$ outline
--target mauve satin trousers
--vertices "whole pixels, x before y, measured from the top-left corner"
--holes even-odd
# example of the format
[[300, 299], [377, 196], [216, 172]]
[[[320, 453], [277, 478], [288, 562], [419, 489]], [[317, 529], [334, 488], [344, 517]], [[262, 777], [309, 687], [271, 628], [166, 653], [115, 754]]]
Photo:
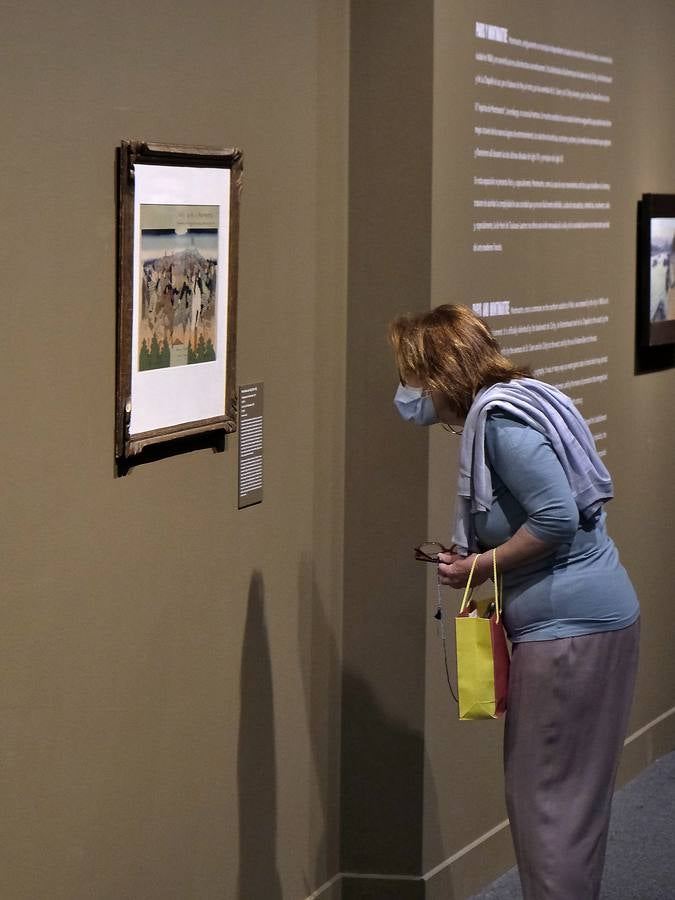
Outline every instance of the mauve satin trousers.
[[507, 805], [524, 900], [597, 900], [600, 891], [614, 785], [629, 718], [637, 668], [640, 621], [624, 629], [546, 641], [517, 643], [513, 648], [505, 729], [504, 756]]

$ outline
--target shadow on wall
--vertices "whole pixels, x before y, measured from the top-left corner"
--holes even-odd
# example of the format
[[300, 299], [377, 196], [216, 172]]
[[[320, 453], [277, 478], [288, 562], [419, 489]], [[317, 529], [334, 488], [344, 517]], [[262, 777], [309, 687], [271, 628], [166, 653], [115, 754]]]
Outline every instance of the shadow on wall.
[[343, 675], [343, 704], [348, 713], [343, 720], [343, 776], [342, 867], [347, 871], [375, 874], [420, 875], [422, 853], [423, 771], [423, 735], [385, 713], [367, 680], [346, 669]]
[[[423, 732], [383, 706], [372, 684], [359, 673], [346, 668], [342, 675], [342, 747], [341, 770], [341, 869], [345, 873], [342, 894], [344, 900], [454, 900], [456, 892], [450, 868], [443, 870], [430, 882], [425, 881], [424, 874], [425, 840], [431, 842], [433, 864], [441, 864], [449, 854], [443, 844], [439, 815], [439, 799], [433, 772], [429, 764]], [[388, 652], [386, 648], [373, 644], [373, 655]], [[408, 693], [408, 685], [401, 684], [401, 692]], [[359, 878], [350, 873], [360, 873], [370, 878]], [[421, 691], [418, 701], [424, 705], [424, 695]], [[452, 802], [452, 798], [443, 798], [444, 803]]]
[[[422, 876], [423, 838], [425, 827], [437, 836], [439, 829], [437, 799], [434, 784], [428, 786], [426, 812], [423, 808], [424, 800], [423, 784], [425, 755], [422, 735], [386, 713], [365, 680], [346, 671], [343, 679], [344, 701], [351, 711], [350, 719], [343, 722], [343, 744], [347, 758], [358, 759], [358, 768], [343, 772], [342, 868], [347, 872], [394, 877], [361, 879], [347, 876], [343, 886], [343, 900], [424, 900], [427, 888]], [[444, 879], [443, 900], [454, 900], [455, 895], [451, 881]], [[415, 877], [402, 882], [399, 876]]]
[[[362, 879], [346, 876], [343, 886], [343, 900], [422, 900], [426, 897], [454, 900], [456, 894], [450, 870], [445, 870], [434, 881], [432, 894], [423, 877], [423, 842], [425, 832], [432, 836], [436, 852], [436, 862], [440, 864], [446, 855], [441, 841], [437, 791], [424, 746], [422, 734], [386, 713], [368, 683], [362, 678], [346, 670], [343, 677], [343, 702], [351, 711], [349, 718], [343, 720], [342, 869], [347, 872], [395, 877]], [[425, 791], [423, 785], [425, 767], [427, 782]], [[398, 880], [402, 875], [413, 879], [404, 881]], [[345, 759], [352, 769], [345, 769]]]
[[276, 858], [277, 807], [276, 802], [276, 767], [273, 692], [269, 643], [265, 620], [263, 579], [259, 572], [253, 572], [249, 589], [247, 613], [242, 652], [240, 725], [238, 747], [239, 834], [240, 839], [238, 887], [237, 897], [241, 900], [264, 898], [268, 900], [283, 900]]
[[[342, 685], [351, 709], [359, 712], [342, 726], [364, 752], [359, 754], [359, 784], [352, 783], [349, 771], [343, 773], [345, 785], [352, 784], [358, 799], [346, 805], [347, 816], [353, 812], [359, 823], [342, 836], [351, 846], [348, 870], [372, 874], [413, 874], [420, 876], [423, 831], [422, 806], [426, 795], [425, 825], [438, 843], [434, 854], [438, 863], [447, 855], [441, 843], [437, 793], [432, 773], [426, 762], [422, 735], [386, 714], [365, 679], [346, 673]], [[298, 578], [298, 643], [306, 713], [311, 744], [313, 768], [311, 783], [310, 830], [316, 836], [314, 872], [305, 878], [305, 892], [308, 896], [340, 871], [340, 768], [341, 668], [337, 640], [318, 586], [313, 560], [305, 556], [300, 562]], [[344, 899], [416, 900], [425, 896], [425, 885], [421, 876], [409, 882], [347, 878], [341, 887]], [[449, 870], [442, 874], [435, 889], [444, 900], [454, 900], [455, 892]], [[422, 792], [420, 764], [427, 773], [426, 792]], [[411, 777], [419, 793], [413, 798], [407, 788]], [[362, 867], [357, 868], [359, 852]]]
[[311, 784], [310, 827], [312, 835], [319, 835], [315, 852], [315, 865], [311, 878], [305, 877], [305, 891], [309, 895], [339, 872], [339, 765], [340, 683], [339, 654], [335, 634], [324, 607], [317, 582], [314, 564], [307, 556], [300, 561], [298, 580], [298, 641], [305, 707], [310, 737], [313, 768]]
[[[342, 746], [347, 758], [342, 760], [343, 795], [340, 799], [340, 665], [336, 637], [322, 603], [311, 560], [301, 561], [298, 580], [299, 602], [298, 628], [301, 670], [313, 760], [311, 830], [317, 836], [314, 871], [305, 878], [307, 896], [341, 870], [384, 875], [421, 875], [424, 750], [422, 734], [385, 713], [367, 681], [349, 672], [342, 674], [343, 699], [351, 713], [343, 722]], [[254, 571], [250, 583], [241, 662], [241, 698], [238, 755], [239, 861], [237, 900], [283, 900], [276, 856], [277, 836], [277, 769], [274, 726], [274, 703], [269, 641], [265, 616], [265, 598], [262, 574]], [[424, 896], [424, 881], [416, 876], [411, 882], [347, 879], [342, 888], [347, 899], [416, 900]], [[439, 830], [435, 788], [428, 783], [426, 821], [433, 835]], [[444, 880], [443, 900], [452, 900], [454, 893], [450, 880]], [[343, 822], [337, 819], [342, 798]]]

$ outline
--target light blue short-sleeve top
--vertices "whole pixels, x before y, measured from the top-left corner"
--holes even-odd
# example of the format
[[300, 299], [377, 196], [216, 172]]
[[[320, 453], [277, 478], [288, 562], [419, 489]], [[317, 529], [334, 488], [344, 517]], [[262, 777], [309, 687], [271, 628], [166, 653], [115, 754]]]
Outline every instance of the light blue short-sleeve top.
[[557, 545], [551, 555], [503, 574], [504, 623], [512, 642], [545, 640], [619, 629], [632, 625], [639, 616], [639, 606], [635, 590], [619, 559], [617, 548], [607, 533], [605, 512], [600, 509], [592, 521], [582, 521], [563, 469], [549, 441], [535, 429], [503, 413], [495, 412], [489, 415], [486, 430], [486, 449], [493, 480], [493, 499], [491, 510], [474, 514], [474, 527], [481, 549], [486, 550], [504, 543], [522, 526], [536, 537]]

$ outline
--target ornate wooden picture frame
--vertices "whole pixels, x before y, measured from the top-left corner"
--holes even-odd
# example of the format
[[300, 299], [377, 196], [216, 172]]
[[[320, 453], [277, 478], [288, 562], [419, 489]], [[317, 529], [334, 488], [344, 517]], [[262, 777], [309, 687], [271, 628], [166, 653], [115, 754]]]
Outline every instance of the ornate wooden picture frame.
[[118, 233], [116, 425], [115, 454], [118, 461], [132, 461], [147, 447], [209, 432], [235, 432], [237, 427], [236, 370], [236, 328], [239, 216], [243, 166], [240, 150], [177, 146], [124, 140], [118, 150]]

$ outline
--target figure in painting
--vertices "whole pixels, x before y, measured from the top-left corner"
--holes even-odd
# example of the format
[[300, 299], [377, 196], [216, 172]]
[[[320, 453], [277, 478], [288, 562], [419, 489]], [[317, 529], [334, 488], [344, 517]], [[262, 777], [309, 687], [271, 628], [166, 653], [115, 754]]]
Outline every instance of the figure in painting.
[[666, 281], [667, 309], [667, 318], [671, 320], [675, 320], [675, 235], [674, 233], [669, 254], [667, 258]]
[[142, 258], [139, 330], [139, 370], [208, 362], [216, 359], [216, 323], [217, 229], [142, 229]]

